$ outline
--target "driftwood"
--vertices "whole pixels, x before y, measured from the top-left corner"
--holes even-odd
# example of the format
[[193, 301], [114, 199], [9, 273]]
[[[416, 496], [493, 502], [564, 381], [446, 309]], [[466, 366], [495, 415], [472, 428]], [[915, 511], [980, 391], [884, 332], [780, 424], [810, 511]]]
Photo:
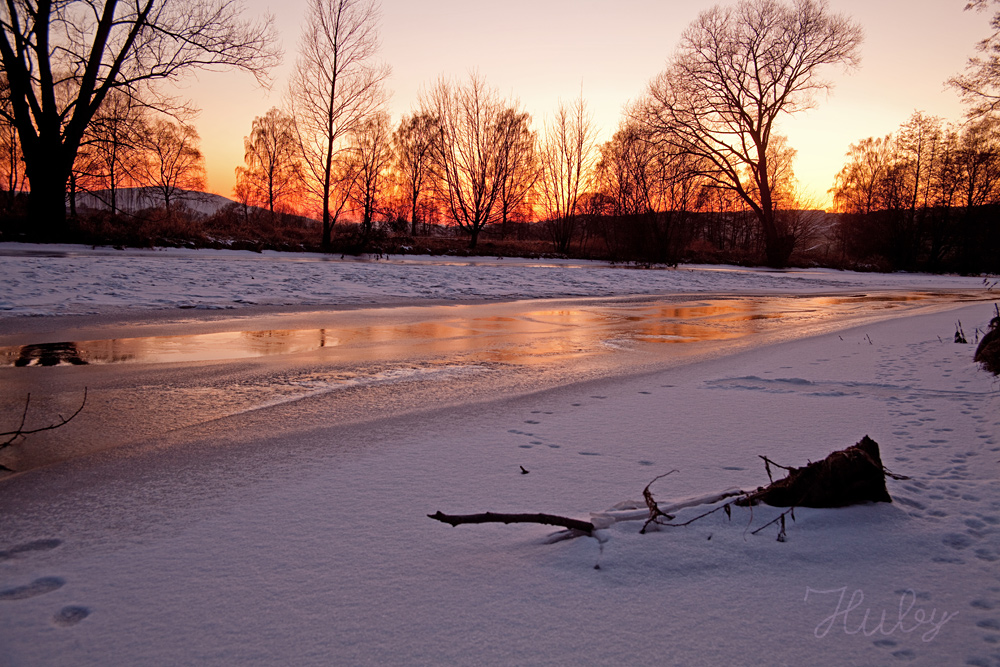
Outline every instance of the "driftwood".
[[593, 523], [555, 515], [539, 513], [527, 513], [509, 514], [489, 512], [469, 515], [446, 515], [439, 511], [427, 517], [455, 526], [462, 524], [497, 523], [532, 523], [557, 526], [578, 531], [587, 535], [591, 535], [595, 528]]
[[801, 468], [779, 466], [763, 456], [769, 477], [771, 464], [789, 471], [788, 476], [756, 490], [737, 500], [736, 505], [747, 506], [762, 503], [778, 507], [802, 507], [825, 508], [842, 507], [867, 502], [893, 502], [885, 485], [885, 476], [901, 477], [888, 472], [881, 461], [878, 444], [866, 435], [861, 441], [843, 450], [835, 451], [822, 460], [808, 464]]

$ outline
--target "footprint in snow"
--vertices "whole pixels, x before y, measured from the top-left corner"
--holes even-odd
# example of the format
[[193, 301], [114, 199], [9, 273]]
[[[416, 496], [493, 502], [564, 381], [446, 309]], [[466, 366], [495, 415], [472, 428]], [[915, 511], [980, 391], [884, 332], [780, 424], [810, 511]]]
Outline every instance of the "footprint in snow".
[[64, 579], [57, 577], [43, 577], [35, 580], [29, 584], [22, 586], [0, 590], [0, 601], [6, 601], [27, 599], [51, 592], [60, 588], [66, 583]]
[[53, 616], [52, 622], [56, 625], [66, 627], [76, 625], [90, 615], [90, 610], [86, 607], [72, 605], [64, 607]]
[[978, 621], [976, 624], [977, 627], [988, 630], [1000, 632], [1000, 620], [993, 618], [988, 618]]
[[15, 557], [20, 554], [36, 551], [45, 551], [53, 549], [61, 545], [61, 541], [57, 539], [40, 539], [15, 546], [7, 550], [0, 551], [0, 561], [6, 560]]

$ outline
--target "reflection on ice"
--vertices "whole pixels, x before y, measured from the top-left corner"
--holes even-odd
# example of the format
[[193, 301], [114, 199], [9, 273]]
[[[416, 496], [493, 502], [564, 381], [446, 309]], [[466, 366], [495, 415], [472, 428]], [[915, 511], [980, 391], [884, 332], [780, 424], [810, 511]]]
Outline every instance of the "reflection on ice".
[[582, 302], [556, 308], [539, 308], [539, 303], [499, 304], [492, 306], [426, 307], [407, 322], [388, 317], [360, 319], [347, 312], [323, 315], [327, 323], [323, 328], [277, 329], [80, 341], [0, 348], [0, 362], [5, 365], [36, 366], [135, 363], [167, 363], [230, 360], [303, 353], [318, 353], [349, 361], [394, 358], [413, 355], [423, 358], [466, 356], [489, 362], [528, 364], [650, 344], [674, 344], [730, 340], [786, 325], [806, 325], [843, 314], [895, 307], [902, 302], [934, 299], [932, 294], [861, 294], [846, 296], [788, 296], [703, 299], [692, 303], [671, 303], [663, 300]]

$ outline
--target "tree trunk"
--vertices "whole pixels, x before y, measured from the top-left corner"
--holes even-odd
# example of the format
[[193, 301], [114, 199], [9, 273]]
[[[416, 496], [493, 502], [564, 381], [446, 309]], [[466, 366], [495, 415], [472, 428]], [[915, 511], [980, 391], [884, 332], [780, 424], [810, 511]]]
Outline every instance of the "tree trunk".
[[781, 232], [774, 218], [774, 212], [769, 208], [762, 208], [756, 211], [763, 230], [765, 245], [765, 257], [766, 265], [772, 268], [783, 268], [787, 266], [795, 244], [795, 239], [793, 235]]
[[35, 160], [32, 167], [27, 174], [30, 186], [28, 208], [29, 218], [39, 231], [40, 240], [51, 242], [64, 241], [67, 230], [66, 199], [66, 188], [69, 177], [69, 171], [60, 169], [58, 160], [48, 161]]
[[769, 238], [765, 236], [765, 253], [767, 266], [774, 268], [785, 268], [793, 251], [795, 240], [793, 236], [788, 234], [782, 235], [775, 235]]
[[328, 251], [331, 249], [332, 241], [332, 230], [333, 226], [330, 222], [328, 216], [328, 212], [325, 212], [323, 224], [321, 247], [324, 251]]

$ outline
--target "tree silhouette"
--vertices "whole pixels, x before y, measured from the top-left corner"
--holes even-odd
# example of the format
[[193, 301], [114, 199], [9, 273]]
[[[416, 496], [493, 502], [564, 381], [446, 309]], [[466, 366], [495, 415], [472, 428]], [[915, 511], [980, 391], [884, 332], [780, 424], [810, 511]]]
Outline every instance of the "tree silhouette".
[[250, 135], [244, 138], [245, 154], [245, 166], [237, 167], [236, 172], [237, 182], [235, 187], [237, 198], [246, 205], [259, 206], [268, 210], [273, 221], [275, 213], [286, 212], [298, 197], [301, 187], [301, 172], [294, 119], [273, 107], [263, 116], [254, 118]]
[[421, 201], [427, 193], [433, 175], [432, 170], [433, 147], [438, 134], [438, 122], [435, 116], [422, 112], [415, 112], [403, 118], [393, 136], [393, 145], [396, 174], [409, 207], [410, 234], [416, 236]]
[[547, 214], [549, 230], [558, 252], [567, 253], [576, 228], [579, 200], [589, 184], [596, 154], [595, 129], [592, 119], [582, 95], [570, 105], [560, 104], [554, 118], [547, 124], [542, 144], [540, 160], [541, 171], [539, 180], [542, 202]]
[[843, 16], [830, 14], [825, 4], [814, 0], [795, 0], [791, 5], [772, 0], [744, 0], [733, 6], [718, 6], [702, 13], [683, 34], [680, 47], [665, 71], [652, 81], [645, 97], [636, 108], [636, 115], [662, 143], [703, 158], [708, 168], [703, 173], [718, 187], [732, 190], [756, 213], [764, 238], [767, 264], [784, 266], [793, 250], [794, 238], [776, 218], [774, 172], [769, 163], [778, 118], [811, 107], [815, 93], [830, 89], [830, 84], [818, 77], [819, 70], [828, 65], [855, 66], [862, 37], [861, 28]]
[[331, 246], [333, 228], [346, 199], [342, 194], [350, 190], [351, 183], [344, 180], [350, 172], [339, 162], [349, 151], [346, 141], [352, 131], [360, 127], [367, 118], [381, 109], [385, 102], [383, 83], [390, 73], [389, 66], [373, 62], [379, 46], [377, 31], [379, 16], [378, 5], [371, 0], [310, 0], [308, 16], [302, 37], [299, 57], [289, 90], [292, 112], [295, 118], [300, 148], [305, 163], [308, 189], [321, 208], [323, 248]]
[[353, 132], [353, 160], [355, 177], [351, 197], [360, 213], [361, 241], [363, 245], [370, 238], [376, 216], [379, 212], [389, 176], [389, 169], [393, 157], [388, 114], [383, 112], [374, 115]]
[[198, 147], [199, 135], [192, 126], [161, 118], [148, 124], [142, 138], [144, 158], [140, 164], [140, 182], [156, 191], [163, 202], [165, 211], [168, 217], [172, 214], [172, 208], [186, 192], [203, 190], [205, 186], [204, 158]]
[[440, 197], [453, 221], [470, 236], [470, 247], [474, 248], [482, 230], [499, 216], [498, 205], [504, 184], [516, 162], [511, 158], [516, 142], [521, 141], [531, 118], [520, 109], [518, 103], [503, 100], [494, 89], [489, 88], [481, 76], [473, 71], [465, 85], [456, 85], [442, 78], [421, 101], [422, 111], [438, 119], [439, 129], [434, 148], [434, 162]]
[[[978, 43], [976, 49], [982, 55], [970, 57], [964, 73], [951, 78], [947, 83], [958, 90], [962, 98], [969, 106], [969, 114], [973, 117], [981, 117], [1000, 109], [1000, 10], [993, 17], [990, 24], [993, 31], [989, 36]], [[966, 4], [965, 10], [984, 11], [997, 0], [972, 0]]]
[[270, 18], [259, 22], [244, 21], [241, 0], [138, 0], [129, 4], [113, 0], [8, 0], [0, 14], [0, 58], [10, 86], [10, 111], [0, 111], [17, 128], [30, 187], [30, 213], [50, 236], [57, 236], [66, 222], [65, 190], [80, 146], [91, 120], [114, 90], [162, 109], [176, 106], [176, 102], [159, 93], [156, 85], [199, 68], [233, 67], [249, 71], [262, 80], [266, 72], [280, 58]]

